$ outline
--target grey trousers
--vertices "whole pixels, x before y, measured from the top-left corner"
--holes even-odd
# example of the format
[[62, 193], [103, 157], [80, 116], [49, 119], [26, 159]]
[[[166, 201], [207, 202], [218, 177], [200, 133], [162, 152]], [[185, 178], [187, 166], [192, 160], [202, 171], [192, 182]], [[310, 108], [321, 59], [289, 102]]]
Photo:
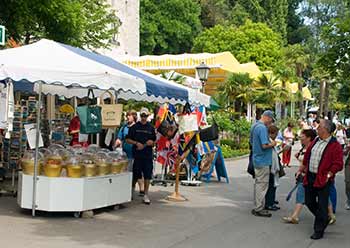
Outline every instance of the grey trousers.
[[264, 166], [262, 167], [254, 168], [255, 172], [254, 196], [255, 207], [254, 210], [257, 212], [264, 210], [265, 204], [265, 196], [267, 192], [269, 183], [270, 166]]
[[344, 168], [345, 180], [345, 190], [347, 198], [347, 202], [350, 206], [350, 165], [348, 164], [346, 164]]

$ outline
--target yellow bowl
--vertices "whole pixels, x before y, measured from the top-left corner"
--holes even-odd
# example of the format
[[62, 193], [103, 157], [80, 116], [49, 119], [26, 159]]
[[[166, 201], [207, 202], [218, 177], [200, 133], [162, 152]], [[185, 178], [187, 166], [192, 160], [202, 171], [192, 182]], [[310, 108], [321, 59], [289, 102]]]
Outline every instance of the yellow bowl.
[[[21, 167], [24, 174], [30, 175], [34, 175], [34, 161], [32, 160], [22, 160], [21, 163]], [[38, 171], [38, 175], [42, 174], [41, 173], [42, 167], [42, 162], [39, 162], [38, 170], [36, 171]]]
[[61, 175], [62, 170], [62, 166], [59, 164], [46, 164], [44, 167], [44, 175], [48, 177], [60, 177]]
[[101, 176], [103, 175], [107, 175], [111, 173], [111, 165], [107, 163], [99, 163], [101, 164], [97, 164], [97, 175]]
[[121, 162], [114, 162], [112, 163], [111, 164], [111, 174], [120, 174], [123, 168], [123, 163]]
[[96, 176], [97, 171], [96, 170], [96, 165], [94, 164], [84, 164], [83, 167], [83, 173], [85, 177], [91, 177]]
[[81, 178], [83, 174], [82, 166], [80, 165], [67, 165], [67, 176], [73, 178]]

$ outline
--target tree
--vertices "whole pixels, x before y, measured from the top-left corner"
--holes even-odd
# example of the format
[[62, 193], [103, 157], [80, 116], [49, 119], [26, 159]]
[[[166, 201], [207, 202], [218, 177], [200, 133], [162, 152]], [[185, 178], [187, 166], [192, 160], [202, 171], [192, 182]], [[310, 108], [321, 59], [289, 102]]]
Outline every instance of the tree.
[[246, 11], [250, 15], [250, 19], [255, 22], [261, 22], [265, 23], [276, 32], [280, 33], [283, 40], [285, 40], [287, 36], [287, 24], [288, 4], [288, 0], [258, 0], [260, 1], [254, 0], [236, 0], [236, 4], [243, 6]]
[[302, 91], [303, 90], [304, 82], [303, 74], [307, 68], [310, 64], [310, 57], [308, 53], [305, 48], [301, 45], [300, 44], [296, 44], [294, 45], [289, 45], [285, 50], [284, 55], [286, 60], [286, 64], [293, 68], [294, 68], [298, 83], [298, 92], [299, 112], [300, 116], [304, 116], [304, 107]]
[[79, 47], [100, 48], [108, 48], [113, 37], [118, 32], [118, 28], [120, 24], [119, 20], [116, 16], [114, 10], [112, 10], [105, 0], [57, 0], [53, 1], [45, 0], [9, 0], [1, 2], [0, 9], [0, 24], [6, 25], [8, 37], [12, 37], [15, 41], [27, 44], [31, 41], [46, 38]]
[[299, 12], [299, 7], [302, 1], [304, 0], [288, 0], [288, 5], [287, 26], [287, 40], [288, 44], [294, 44], [304, 42], [311, 36], [310, 31], [308, 27], [304, 24], [304, 20], [303, 16], [296, 12]]
[[[278, 78], [281, 82], [281, 85], [282, 89], [286, 89], [286, 86], [288, 82], [292, 82], [295, 77], [295, 71], [290, 67], [286, 65], [285, 61], [281, 61], [275, 68], [274, 73]], [[285, 115], [286, 103], [290, 100], [291, 100], [290, 94], [284, 96], [282, 95], [280, 96], [281, 108], [281, 117], [283, 120], [286, 116]]]
[[141, 19], [140, 28], [140, 46], [141, 54], [159, 54], [170, 53], [175, 54], [189, 52], [193, 44], [194, 37], [201, 31], [200, 15], [201, 11], [200, 6], [196, 1], [188, 0], [140, 0], [140, 15]]
[[200, 17], [201, 21], [203, 27], [208, 28], [212, 27], [218, 24], [225, 24], [230, 14], [230, 5], [228, 1], [229, 0], [199, 0], [199, 1], [201, 8], [201, 13]]
[[194, 43], [193, 52], [208, 52], [215, 53], [229, 51], [242, 63], [254, 61], [262, 70], [274, 68], [281, 58], [282, 39], [280, 35], [272, 30], [264, 23], [254, 23], [248, 20], [245, 24], [239, 27], [218, 25], [203, 32], [195, 39]]
[[235, 110], [241, 112], [243, 111], [243, 105], [254, 101], [255, 94], [254, 93], [255, 91], [253, 85], [254, 80], [250, 77], [248, 73], [231, 73], [225, 83], [219, 87], [219, 90], [224, 97], [228, 102], [228, 106], [235, 105]]
[[279, 81], [278, 83], [278, 78], [274, 76], [268, 76], [264, 74], [263, 74], [258, 78], [257, 83], [256, 90], [257, 94], [257, 98], [256, 102], [260, 104], [267, 105], [272, 108], [276, 102], [279, 103], [289, 98], [289, 94], [286, 88], [283, 88]]

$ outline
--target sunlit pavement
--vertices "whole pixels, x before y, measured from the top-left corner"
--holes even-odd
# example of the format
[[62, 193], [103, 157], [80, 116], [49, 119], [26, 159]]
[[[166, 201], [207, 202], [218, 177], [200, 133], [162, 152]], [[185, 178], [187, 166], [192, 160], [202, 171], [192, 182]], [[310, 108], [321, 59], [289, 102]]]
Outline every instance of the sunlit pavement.
[[281, 185], [277, 191], [277, 197], [280, 203], [281, 210], [274, 212], [272, 218], [260, 218], [251, 215], [253, 192], [253, 181], [246, 172], [247, 158], [228, 162], [226, 164], [231, 183], [218, 182], [215, 178], [199, 187], [180, 186], [180, 192], [189, 200], [182, 203], [166, 202], [165, 198], [173, 191], [174, 187], [153, 186], [151, 194], [152, 205], [148, 206], [141, 204], [142, 197], [135, 195], [134, 202], [125, 205], [125, 208], [117, 210], [105, 209], [98, 211], [93, 219], [75, 219], [71, 213], [59, 214], [39, 213], [38, 217], [32, 218], [29, 211], [23, 211], [17, 207], [16, 200], [10, 197], [0, 197], [0, 235], [3, 247], [34, 247], [38, 248], [57, 247], [148, 247], [247, 247], [251, 248], [312, 247], [318, 248], [325, 247], [349, 247], [350, 241], [349, 229], [350, 225], [350, 211], [344, 210], [344, 177], [341, 172], [337, 177], [338, 204], [336, 224], [327, 228], [324, 239], [317, 241], [313, 241], [308, 237], [312, 234], [313, 218], [307, 208], [303, 211], [298, 225], [285, 224], [281, 222], [281, 218], [289, 213], [294, 206], [294, 198], [289, 202], [285, 202], [285, 197], [294, 184], [293, 176], [297, 168], [297, 162], [293, 159], [291, 168], [287, 168], [287, 176], [281, 179]]

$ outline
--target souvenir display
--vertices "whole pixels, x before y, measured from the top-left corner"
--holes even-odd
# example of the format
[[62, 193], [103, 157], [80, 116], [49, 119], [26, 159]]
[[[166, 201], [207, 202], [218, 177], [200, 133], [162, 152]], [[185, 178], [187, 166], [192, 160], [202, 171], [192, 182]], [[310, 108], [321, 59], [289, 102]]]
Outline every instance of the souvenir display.
[[91, 153], [85, 153], [84, 155], [83, 153], [81, 160], [83, 168], [83, 175], [86, 177], [91, 177], [96, 176], [97, 173], [96, 168], [95, 160], [94, 159], [94, 155]]
[[[35, 154], [35, 151], [26, 151], [24, 154], [23, 158], [22, 158], [20, 163], [23, 173], [29, 175], [34, 175]], [[41, 173], [43, 162], [43, 154], [41, 153], [39, 153], [39, 158], [38, 169], [37, 171], [39, 176]]]
[[126, 154], [120, 149], [116, 149], [116, 150], [117, 151], [111, 152], [108, 154], [109, 158], [109, 162], [111, 166], [111, 173], [114, 174], [118, 174], [127, 170], [128, 164], [128, 162]]
[[106, 175], [110, 174], [111, 170], [111, 165], [112, 164], [108, 163], [108, 157], [107, 153], [101, 152], [100, 152], [96, 154], [95, 159], [97, 171], [97, 175], [99, 176]]
[[83, 175], [83, 168], [81, 162], [81, 157], [76, 155], [72, 155], [67, 159], [66, 164], [67, 176], [73, 178], [81, 178]]
[[44, 165], [43, 172], [44, 170], [44, 175], [50, 177], [60, 177], [61, 175], [63, 162], [62, 158], [59, 153], [59, 150], [56, 150], [52, 149], [52, 154], [51, 154], [44, 159]]

